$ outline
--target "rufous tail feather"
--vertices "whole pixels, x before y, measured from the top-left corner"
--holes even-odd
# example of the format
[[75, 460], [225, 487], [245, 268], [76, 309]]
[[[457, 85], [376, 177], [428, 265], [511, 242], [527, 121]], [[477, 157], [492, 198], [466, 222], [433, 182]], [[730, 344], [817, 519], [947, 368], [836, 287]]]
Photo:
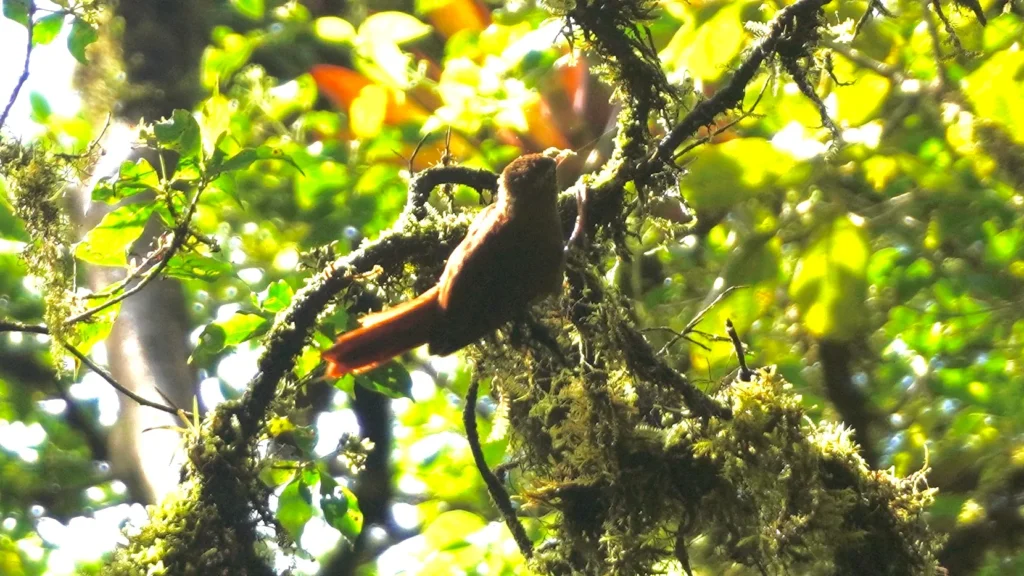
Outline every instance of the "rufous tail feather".
[[328, 377], [340, 377], [349, 373], [358, 374], [371, 370], [400, 354], [427, 342], [440, 316], [440, 307], [438, 297], [438, 289], [436, 286], [416, 298], [381, 312], [368, 315], [360, 321], [361, 327], [341, 335], [332, 347], [322, 354], [322, 358], [328, 362], [327, 373]]

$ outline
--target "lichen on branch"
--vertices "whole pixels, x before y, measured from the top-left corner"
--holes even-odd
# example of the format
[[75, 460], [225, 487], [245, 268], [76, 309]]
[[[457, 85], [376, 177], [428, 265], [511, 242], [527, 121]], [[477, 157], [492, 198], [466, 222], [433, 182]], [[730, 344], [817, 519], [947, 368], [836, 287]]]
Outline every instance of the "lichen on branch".
[[[787, 384], [770, 369], [759, 371], [750, 382], [731, 382], [713, 397], [696, 387], [645, 341], [630, 302], [605, 281], [611, 261], [628, 257], [627, 238], [635, 233], [644, 196], [679, 174], [672, 161], [676, 149], [719, 115], [739, 105], [755, 73], [787, 48], [792, 63], [803, 58], [815, 40], [823, 0], [800, 0], [782, 10], [721, 91], [683, 115], [676, 107], [677, 89], [668, 82], [643, 25], [656, 5], [644, 0], [549, 2], [565, 20], [565, 35], [596, 55], [621, 107], [614, 151], [606, 165], [574, 186], [587, 191], [585, 243], [571, 249], [563, 293], [533, 308], [530, 314], [466, 350], [478, 380], [489, 379], [508, 415], [511, 450], [519, 464], [521, 497], [538, 513], [549, 513], [551, 542], [537, 547], [530, 564], [540, 573], [649, 574], [676, 564], [687, 570], [692, 556], [711, 566], [743, 565], [767, 574], [791, 572], [925, 574], [934, 568], [937, 543], [924, 524], [923, 511], [932, 497], [919, 474], [905, 480], [867, 468], [841, 426], [809, 423]], [[357, 286], [357, 276], [377, 269], [374, 281], [382, 285], [434, 276], [467, 227], [469, 215], [437, 215], [424, 208], [433, 187], [457, 182], [483, 188], [493, 186], [493, 175], [452, 166], [420, 172], [411, 184], [408, 207], [393, 227], [351, 254], [328, 265], [299, 292], [266, 337], [256, 376], [241, 399], [220, 405], [192, 442], [202, 449], [187, 470], [185, 485], [199, 504], [170, 511], [175, 516], [132, 542], [125, 557], [145, 559], [144, 549], [161, 539], [159, 526], [194, 525], [195, 515], [215, 514], [209, 521], [248, 535], [225, 544], [242, 548], [201, 555], [207, 573], [230, 568], [226, 560], [260, 563], [259, 542], [248, 536], [251, 524], [234, 524], [223, 514], [249, 511], [246, 522], [274, 523], [262, 516], [267, 496], [249, 483], [256, 458], [255, 441], [281, 388], [323, 314], [339, 295]], [[577, 217], [572, 193], [559, 202], [563, 223]], [[651, 131], [655, 114], [674, 123], [661, 135]]]

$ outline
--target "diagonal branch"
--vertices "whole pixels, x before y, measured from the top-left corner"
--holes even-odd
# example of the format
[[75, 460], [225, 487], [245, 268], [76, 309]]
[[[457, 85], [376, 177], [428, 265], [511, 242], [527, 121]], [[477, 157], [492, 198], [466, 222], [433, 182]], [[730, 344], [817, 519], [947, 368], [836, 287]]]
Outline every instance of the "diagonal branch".
[[0, 127], [4, 126], [6, 120], [24, 85], [27, 81], [29, 74], [29, 68], [33, 46], [33, 38], [34, 26], [33, 17], [36, 9], [35, 2], [28, 2], [27, 29], [27, 33], [26, 52], [22, 71], [18, 79], [2, 114], [0, 114]]
[[656, 153], [653, 159], [671, 163], [676, 148], [695, 134], [700, 127], [713, 123], [715, 117], [741, 104], [747, 87], [763, 63], [775, 54], [781, 42], [788, 39], [801, 24], [810, 26], [814, 21], [813, 16], [829, 1], [825, 0], [798, 0], [795, 3], [780, 10], [771, 23], [769, 34], [754, 47], [725, 86], [708, 99], [697, 104], [658, 144]]
[[[171, 259], [181, 248], [190, 235], [189, 228], [193, 216], [206, 185], [204, 181], [197, 188], [182, 219], [173, 231], [171, 243], [163, 250], [157, 249], [156, 254], [160, 254], [161, 258], [155, 265], [142, 275], [138, 283], [120, 294], [92, 308], [71, 317], [66, 321], [69, 325], [85, 320], [139, 292], [154, 280], [158, 278], [163, 270], [168, 266]], [[140, 270], [145, 266], [141, 266], [136, 271]]]
[[[71, 344], [61, 341], [60, 344], [72, 355], [98, 375], [119, 392], [141, 405], [162, 411], [177, 416], [181, 414], [191, 417], [190, 413], [180, 411], [172, 407], [151, 401], [133, 392], [121, 384], [108, 372]], [[30, 325], [9, 321], [0, 321], [0, 332], [19, 332], [50, 335], [50, 331], [46, 326], [38, 325]]]

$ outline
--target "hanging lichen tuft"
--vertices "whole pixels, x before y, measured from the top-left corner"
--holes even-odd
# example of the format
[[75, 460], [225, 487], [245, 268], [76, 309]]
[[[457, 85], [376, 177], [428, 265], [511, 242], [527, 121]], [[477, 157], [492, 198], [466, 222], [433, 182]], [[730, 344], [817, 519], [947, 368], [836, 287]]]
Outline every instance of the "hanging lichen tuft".
[[73, 169], [68, 163], [42, 149], [24, 146], [20, 143], [7, 139], [0, 141], [0, 174], [5, 180], [9, 198], [16, 216], [23, 221], [30, 241], [21, 255], [44, 300], [44, 319], [52, 337], [52, 354], [55, 360], [64, 357], [60, 342], [69, 340], [72, 331], [65, 321], [70, 316], [73, 303], [74, 283], [74, 261], [70, 251], [70, 223], [63, 206], [66, 174]]

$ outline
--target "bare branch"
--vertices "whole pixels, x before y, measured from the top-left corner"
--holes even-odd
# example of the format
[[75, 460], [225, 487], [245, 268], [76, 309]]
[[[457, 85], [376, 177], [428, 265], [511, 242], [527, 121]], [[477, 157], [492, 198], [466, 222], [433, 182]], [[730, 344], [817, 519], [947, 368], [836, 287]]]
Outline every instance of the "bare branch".
[[[152, 408], [177, 416], [180, 411], [174, 408], [151, 401], [133, 392], [115, 380], [112, 375], [93, 361], [71, 344], [64, 342], [59, 343], [73, 356], [110, 384], [114, 388], [140, 405]], [[50, 335], [49, 329], [42, 325], [29, 325], [12, 321], [0, 321], [0, 332], [22, 332], [46, 335]], [[191, 417], [190, 413], [186, 412], [187, 416]]]
[[466, 396], [466, 403], [463, 413], [463, 420], [468, 440], [475, 463], [486, 485], [488, 492], [495, 503], [520, 550], [524, 557], [528, 559], [533, 555], [533, 544], [515, 513], [509, 494], [493, 471], [488, 466], [480, 442], [476, 421], [476, 404], [478, 395], [479, 381], [475, 378], [470, 381]]
[[7, 118], [20, 92], [28, 78], [30, 61], [33, 48], [33, 38], [34, 24], [33, 19], [36, 8], [34, 2], [28, 2], [27, 31], [26, 54], [24, 60], [22, 72], [17, 81], [6, 106], [2, 114], [0, 114], [0, 127], [4, 126]]

